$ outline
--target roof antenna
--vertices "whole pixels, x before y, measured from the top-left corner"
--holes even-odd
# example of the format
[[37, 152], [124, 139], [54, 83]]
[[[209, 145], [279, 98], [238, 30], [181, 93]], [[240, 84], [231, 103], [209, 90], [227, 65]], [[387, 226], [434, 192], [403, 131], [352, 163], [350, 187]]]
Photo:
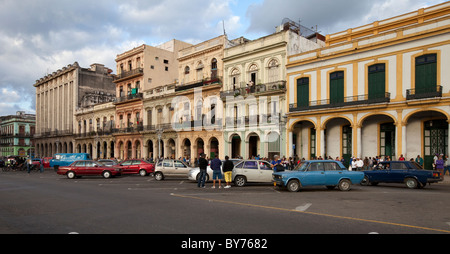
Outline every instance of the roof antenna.
[[225, 28], [225, 23], [223, 19], [223, 28], [224, 34], [227, 38], [227, 36]]

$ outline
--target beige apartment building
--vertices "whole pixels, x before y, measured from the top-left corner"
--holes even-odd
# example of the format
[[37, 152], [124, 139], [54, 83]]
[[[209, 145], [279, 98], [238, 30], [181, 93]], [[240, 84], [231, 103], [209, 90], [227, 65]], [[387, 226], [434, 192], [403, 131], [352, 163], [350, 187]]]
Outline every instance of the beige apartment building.
[[178, 78], [178, 61], [177, 56], [179, 51], [191, 45], [177, 40], [172, 40], [157, 47], [147, 45], [143, 45], [118, 55], [116, 59], [117, 67], [117, 76], [115, 80], [117, 97], [115, 103], [116, 110], [115, 123], [117, 131], [113, 134], [116, 140], [115, 157], [122, 159], [148, 157], [147, 152], [143, 152], [145, 143], [143, 134], [144, 126], [144, 115], [149, 113], [144, 112], [144, 92], [163, 85], [175, 83]]

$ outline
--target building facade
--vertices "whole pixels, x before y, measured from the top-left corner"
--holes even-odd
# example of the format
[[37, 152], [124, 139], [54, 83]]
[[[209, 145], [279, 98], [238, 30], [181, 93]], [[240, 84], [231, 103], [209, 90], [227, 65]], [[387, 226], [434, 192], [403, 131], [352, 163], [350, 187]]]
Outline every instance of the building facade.
[[15, 156], [25, 157], [28, 156], [34, 156], [34, 139], [36, 119], [35, 115], [31, 114], [26, 114], [22, 111], [18, 111], [16, 115], [4, 116], [0, 117], [0, 157]]
[[[37, 82], [33, 85], [36, 89], [36, 132], [35, 136], [36, 156], [53, 156], [53, 154], [60, 152], [74, 152], [76, 145], [74, 134], [79, 134], [75, 131], [79, 128], [79, 123], [76, 119], [76, 111], [81, 108], [90, 107], [95, 104], [110, 101], [115, 98], [115, 86], [113, 82], [114, 76], [110, 73], [113, 71], [101, 64], [94, 64], [87, 68], [83, 68], [76, 62], [35, 81]], [[81, 129], [87, 129], [88, 123], [82, 122]]]
[[352, 156], [361, 158], [379, 156], [396, 159], [402, 155], [407, 159], [415, 158], [419, 155], [424, 158], [426, 168], [430, 169], [435, 154], [448, 154], [450, 98], [450, 74], [444, 70], [450, 65], [450, 2], [438, 5], [326, 36], [326, 47], [290, 56], [287, 65], [288, 90], [287, 94], [289, 109], [287, 126], [288, 140], [286, 147], [291, 155], [296, 154], [307, 159], [318, 157], [344, 157], [347, 163]]
[[[243, 157], [241, 158], [264, 157], [271, 158], [275, 155], [286, 156], [286, 140], [285, 126], [287, 109], [286, 104], [286, 67], [288, 55], [294, 54], [324, 46], [323, 38], [319, 40], [320, 35], [310, 30], [307, 35], [299, 33], [301, 26], [291, 21], [287, 21], [277, 28], [276, 33], [251, 41], [245, 39], [238, 45], [226, 48], [224, 54], [224, 81], [221, 94], [221, 98], [223, 102], [225, 118], [223, 131], [224, 135], [224, 149], [226, 154], [233, 158]], [[306, 32], [304, 27], [302, 32]]]

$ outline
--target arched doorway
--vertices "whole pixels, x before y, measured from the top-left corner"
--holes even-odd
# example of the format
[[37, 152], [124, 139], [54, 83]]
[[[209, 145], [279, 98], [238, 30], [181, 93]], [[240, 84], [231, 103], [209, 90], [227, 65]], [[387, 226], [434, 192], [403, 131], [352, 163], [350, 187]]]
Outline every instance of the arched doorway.
[[260, 140], [259, 136], [255, 133], [251, 133], [248, 137], [248, 158], [258, 157], [256, 156], [259, 154]]
[[210, 145], [209, 143], [210, 151], [210, 158], [215, 158], [216, 155], [219, 156], [219, 143], [217, 139], [217, 138], [214, 137], [210, 139]]
[[141, 144], [139, 140], [138, 139], [135, 143], [135, 157], [133, 158], [137, 159], [141, 159], [142, 155], [141, 157], [142, 154], [141, 153]]
[[[197, 150], [195, 156], [195, 158], [199, 158], [201, 154], [205, 152], [204, 142], [203, 139], [199, 138], [198, 140], [197, 138], [196, 144]], [[208, 157], [210, 156], [208, 155], [207, 155]]]
[[154, 158], [153, 143], [153, 141], [152, 140], [148, 140], [147, 143], [148, 151], [147, 158]]
[[189, 139], [185, 139], [183, 143], [183, 156], [186, 158], [191, 158], [191, 143]]
[[131, 141], [127, 141], [126, 144], [126, 151], [127, 149], [126, 159], [131, 159], [132, 157], [132, 145]]
[[241, 153], [241, 137], [237, 134], [235, 134], [231, 136], [231, 158], [239, 158], [242, 156]]

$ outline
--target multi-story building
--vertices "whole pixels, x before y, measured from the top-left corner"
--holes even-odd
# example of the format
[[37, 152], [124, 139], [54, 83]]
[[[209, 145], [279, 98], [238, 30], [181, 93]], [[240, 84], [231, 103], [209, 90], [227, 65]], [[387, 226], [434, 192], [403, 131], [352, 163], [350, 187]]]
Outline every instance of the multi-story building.
[[23, 111], [19, 111], [14, 115], [4, 116], [0, 117], [0, 149], [1, 157], [11, 156], [18, 156], [23, 157], [30, 156], [34, 156], [34, 141], [33, 136], [35, 133], [35, 125], [36, 119], [35, 115], [31, 114], [27, 114]]
[[115, 80], [117, 98], [114, 104], [116, 108], [115, 123], [115, 128], [119, 130], [114, 133], [116, 142], [115, 153], [115, 157], [122, 159], [129, 158], [147, 157], [149, 155], [143, 152], [145, 143], [143, 134], [144, 126], [144, 117], [149, 114], [144, 111], [144, 91], [168, 84], [175, 83], [178, 78], [178, 51], [192, 45], [175, 39], [168, 42], [156, 47], [145, 45], [138, 47], [118, 55], [116, 59], [117, 67], [117, 76]]
[[223, 144], [222, 121], [222, 105], [220, 99], [220, 92], [222, 87], [223, 73], [223, 65], [224, 49], [232, 42], [228, 41], [226, 34], [217, 37], [192, 46], [180, 51], [178, 56], [179, 64], [179, 83], [175, 88], [175, 96], [172, 105], [173, 111], [171, 119], [173, 128], [177, 131], [177, 137], [175, 157], [183, 157], [193, 162], [201, 153], [205, 153], [209, 158], [213, 158], [217, 154], [222, 159], [225, 155], [221, 148]]
[[287, 128], [288, 140], [286, 147], [290, 155], [296, 154], [307, 159], [320, 156], [344, 157], [348, 163], [350, 156], [361, 157], [388, 156], [394, 160], [402, 155], [407, 159], [414, 158], [419, 155], [425, 159], [425, 168], [431, 168], [434, 154], [445, 154], [449, 152], [450, 92], [450, 72], [445, 71], [450, 64], [450, 3], [446, 2], [441, 4], [409, 13], [326, 36], [326, 47], [313, 50], [290, 56], [287, 65], [287, 77], [288, 81], [287, 100], [289, 108]]
[[286, 70], [287, 56], [324, 46], [324, 37], [319, 34], [291, 21], [287, 21], [279, 27], [275, 33], [252, 41], [241, 38], [242, 41], [238, 45], [226, 48], [224, 52], [224, 81], [221, 96], [224, 106], [225, 117], [223, 133], [224, 137], [224, 149], [226, 154], [233, 158], [241, 157], [250, 158], [259, 156], [273, 158], [274, 155], [286, 155], [285, 139], [286, 135], [285, 128], [287, 107], [286, 106]]
[[[115, 96], [115, 86], [113, 82], [114, 76], [110, 73], [113, 71], [101, 64], [93, 64], [88, 68], [83, 68], [76, 62], [36, 81], [34, 85], [36, 89], [36, 124], [35, 143], [37, 156], [51, 156], [58, 152], [74, 152], [77, 145], [74, 134], [79, 124], [76, 118], [75, 112], [80, 108], [89, 107], [97, 103], [103, 103], [113, 100]], [[86, 129], [88, 122], [81, 122], [81, 129]]]

